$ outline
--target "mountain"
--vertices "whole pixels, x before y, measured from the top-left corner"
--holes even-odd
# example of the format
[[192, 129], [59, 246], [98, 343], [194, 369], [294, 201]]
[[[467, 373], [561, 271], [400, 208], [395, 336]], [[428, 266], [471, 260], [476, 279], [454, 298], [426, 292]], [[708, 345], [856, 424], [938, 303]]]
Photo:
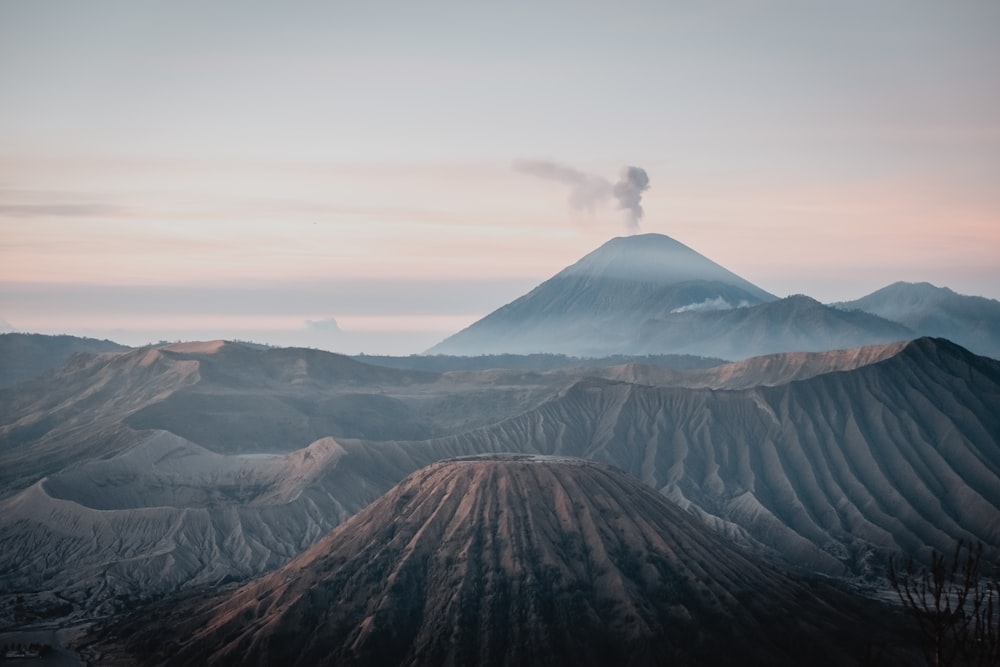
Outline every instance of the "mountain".
[[[112, 631], [123, 639], [92, 648], [106, 658], [131, 654], [149, 665], [402, 665], [406, 664], [547, 665], [666, 664], [825, 665], [856, 664], [874, 627], [892, 628], [893, 616], [871, 601], [862, 601], [821, 583], [794, 579], [754, 560], [647, 486], [613, 468], [575, 459], [500, 455], [443, 461], [417, 471], [287, 565], [234, 591], [164, 603]], [[893, 635], [881, 629], [879, 640]]]
[[776, 386], [829, 373], [853, 370], [890, 358], [904, 349], [910, 342], [899, 342], [889, 344], [816, 352], [783, 353], [764, 355], [740, 361], [714, 365], [706, 368], [677, 370], [667, 366], [635, 362], [592, 369], [588, 374], [597, 377], [636, 384], [670, 387], [725, 389], [743, 389], [761, 386]]
[[517, 374], [516, 384], [497, 384], [494, 374], [443, 377], [438, 374], [378, 367], [328, 352], [291, 348], [252, 349], [236, 343], [212, 341], [150, 347], [103, 355], [74, 357], [67, 365], [47, 375], [0, 392], [0, 498], [80, 461], [107, 458], [145, 440], [150, 433], [163, 430], [222, 454], [287, 454], [326, 436], [376, 440], [431, 437], [488, 423], [520, 412], [556, 393], [560, 379], [527, 373]]
[[975, 355], [942, 339], [921, 339], [907, 343], [833, 352], [777, 355], [683, 373], [633, 365], [533, 373], [501, 370], [431, 374], [372, 367], [329, 353], [307, 350], [253, 350], [220, 342], [143, 349], [97, 358], [80, 358], [52, 375], [0, 395], [0, 626], [7, 622], [17, 590], [38, 616], [71, 603], [73, 619], [111, 613], [178, 589], [255, 576], [286, 562], [412, 472], [442, 459], [493, 452], [570, 456], [611, 463], [661, 492], [717, 532], [751, 550], [806, 570], [878, 581], [888, 556], [949, 552], [958, 539], [982, 541], [989, 558], [1000, 558], [1000, 362]]
[[480, 354], [552, 352], [580, 356], [605, 356], [632, 352], [607, 342], [631, 336], [646, 320], [678, 311], [726, 309], [772, 301], [775, 297], [671, 238], [660, 234], [644, 234], [613, 239], [515, 301], [503, 307], [430, 349], [428, 354], [476, 355]]
[[983, 297], [960, 295], [945, 287], [937, 287], [927, 282], [919, 283], [896, 282], [857, 300], [832, 304], [839, 309], [864, 311], [900, 323], [922, 336], [945, 337], [978, 354], [1000, 359], [1000, 301]]
[[654, 233], [613, 239], [520, 298], [490, 314], [430, 349], [429, 354], [471, 355], [544, 352], [588, 356], [681, 354], [729, 359], [740, 359], [779, 352], [819, 351], [913, 339], [911, 329], [871, 314], [838, 310], [801, 295], [780, 300], [669, 237]]
[[50, 335], [15, 333], [0, 334], [0, 389], [11, 386], [63, 365], [73, 354], [98, 354], [128, 349], [127, 347], [107, 340], [100, 340], [64, 335]]
[[673, 353], [712, 356], [733, 359], [743, 359], [782, 352], [814, 352], [888, 343], [911, 339], [913, 335], [909, 328], [868, 313], [836, 310], [804, 295], [793, 296], [752, 307], [706, 312], [687, 312], [671, 314], [662, 318], [651, 318], [643, 323], [631, 347], [636, 353], [668, 349]]

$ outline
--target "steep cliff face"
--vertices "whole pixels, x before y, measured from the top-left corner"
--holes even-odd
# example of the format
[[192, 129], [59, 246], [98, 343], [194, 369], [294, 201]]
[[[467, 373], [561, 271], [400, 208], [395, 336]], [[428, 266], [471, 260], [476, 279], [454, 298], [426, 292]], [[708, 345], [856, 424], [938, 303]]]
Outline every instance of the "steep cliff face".
[[574, 459], [507, 455], [440, 462], [416, 472], [286, 566], [231, 593], [187, 601], [156, 620], [142, 616], [116, 631], [132, 654], [151, 664], [362, 665], [433, 664], [521, 665], [692, 664], [851, 664], [874, 636], [862, 626], [879, 611], [823, 584], [799, 582], [750, 558], [648, 487], [610, 467]]

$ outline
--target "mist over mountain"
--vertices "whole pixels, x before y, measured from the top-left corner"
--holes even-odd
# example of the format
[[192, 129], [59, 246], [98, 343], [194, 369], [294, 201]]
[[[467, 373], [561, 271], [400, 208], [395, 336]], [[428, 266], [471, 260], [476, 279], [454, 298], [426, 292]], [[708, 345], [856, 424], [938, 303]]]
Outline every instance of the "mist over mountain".
[[669, 349], [677, 353], [716, 356], [729, 359], [743, 359], [782, 352], [815, 352], [879, 344], [911, 339], [914, 335], [907, 327], [880, 317], [862, 312], [838, 311], [804, 295], [796, 295], [752, 307], [705, 312], [680, 312], [661, 318], [651, 318], [642, 324], [631, 347], [636, 351]]
[[893, 614], [821, 583], [794, 579], [749, 557], [649, 487], [613, 468], [576, 459], [502, 455], [442, 461], [417, 471], [287, 565], [234, 591], [163, 604], [112, 630], [121, 640], [103, 640], [97, 649], [106, 658], [132, 654], [145, 664], [370, 665], [421, 664], [535, 665], [679, 664], [824, 665], [854, 664], [868, 640], [893, 637]]
[[912, 339], [914, 333], [906, 327], [871, 314], [842, 312], [800, 295], [781, 300], [665, 235], [647, 234], [613, 239], [518, 299], [497, 310], [430, 349], [429, 354], [475, 355], [509, 353], [525, 354], [543, 352], [590, 356], [661, 354], [683, 354], [730, 359], [740, 359], [777, 352], [818, 351]]
[[837, 308], [862, 311], [901, 323], [919, 335], [947, 338], [978, 354], [1000, 359], [1000, 301], [977, 296], [960, 295], [945, 287], [937, 287], [927, 282], [919, 283], [896, 282], [857, 300], [832, 304]]

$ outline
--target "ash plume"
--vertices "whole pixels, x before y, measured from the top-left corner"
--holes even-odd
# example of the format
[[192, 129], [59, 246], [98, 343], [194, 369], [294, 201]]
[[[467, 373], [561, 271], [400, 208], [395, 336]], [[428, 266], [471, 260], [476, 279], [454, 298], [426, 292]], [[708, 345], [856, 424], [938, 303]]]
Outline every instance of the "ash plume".
[[515, 160], [512, 165], [516, 171], [565, 184], [570, 187], [569, 205], [575, 210], [580, 210], [592, 213], [597, 205], [614, 200], [619, 208], [626, 212], [626, 225], [630, 233], [637, 232], [644, 213], [641, 205], [642, 193], [649, 188], [649, 178], [644, 169], [633, 166], [627, 166], [622, 169], [619, 180], [614, 183], [602, 176], [586, 173], [569, 166], [550, 161], [530, 160]]

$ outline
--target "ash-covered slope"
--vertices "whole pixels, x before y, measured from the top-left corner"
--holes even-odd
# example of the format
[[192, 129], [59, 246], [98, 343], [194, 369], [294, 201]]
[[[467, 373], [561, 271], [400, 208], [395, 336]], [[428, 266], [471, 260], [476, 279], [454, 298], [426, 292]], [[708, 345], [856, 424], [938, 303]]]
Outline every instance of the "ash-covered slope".
[[443, 439], [372, 445], [356, 454], [372, 463], [410, 461], [413, 468], [447, 456], [492, 451], [515, 451], [574, 456], [612, 463], [676, 500], [737, 541], [775, 553], [801, 567], [838, 575], [875, 573], [888, 554], [927, 555], [931, 549], [948, 553], [958, 539], [984, 542], [990, 559], [1000, 557], [1000, 364], [940, 339], [919, 339], [898, 350], [896, 354], [850, 371], [827, 373], [777, 386], [727, 391], [645, 386], [602, 380], [582, 380], [539, 408], [495, 425]]
[[465, 355], [548, 352], [586, 356], [599, 356], [634, 353], [620, 342], [633, 339], [638, 329], [647, 319], [665, 316], [674, 311], [726, 309], [758, 304], [776, 299], [772, 295], [669, 237], [657, 234], [644, 234], [613, 239], [523, 296], [433, 347], [427, 353]]
[[282, 564], [410, 472], [405, 462], [350, 466], [345, 477], [335, 473], [345, 452], [331, 436], [362, 438], [417, 438], [458, 432], [521, 413], [557, 394], [565, 380], [529, 373], [499, 378], [490, 373], [449, 376], [373, 367], [327, 352], [297, 349], [256, 350], [221, 341], [172, 345], [97, 356], [79, 356], [60, 370], [0, 394], [0, 627], [12, 622], [15, 596], [24, 593], [22, 606], [39, 612], [71, 602], [73, 617], [100, 613], [186, 586], [250, 577]]
[[[628, 382], [593, 379], [567, 371], [551, 374], [488, 372], [403, 377], [390, 385], [393, 371], [379, 368], [371, 384], [353, 362], [342, 367], [337, 355], [290, 350], [280, 359], [271, 352], [234, 350], [228, 363], [226, 348], [135, 351], [95, 365], [89, 384], [71, 373], [23, 403], [0, 404], [40, 427], [41, 435], [0, 449], [0, 474], [21, 484], [27, 470], [38, 472], [22, 486], [6, 486], [0, 504], [0, 591], [54, 592], [76, 603], [76, 616], [107, 608], [118, 595], [127, 601], [162, 594], [193, 583], [252, 576], [279, 565], [418, 468], [449, 457], [504, 451], [568, 455], [610, 462], [683, 504], [709, 525], [737, 541], [809, 569], [834, 574], [877, 575], [885, 555], [950, 551], [956, 539], [981, 540], [991, 554], [1000, 556], [1000, 364], [942, 340], [924, 339], [906, 344], [820, 354], [782, 355], [726, 366], [664, 386], [637, 376]], [[376, 440], [362, 437], [398, 416], [401, 405], [441, 435]], [[369, 412], [324, 421], [345, 396]], [[264, 419], [281, 426], [262, 438], [252, 427]], [[140, 414], [146, 420], [143, 432], [129, 427]], [[327, 438], [332, 427], [344, 429], [349, 437]], [[684, 388], [684, 382], [731, 389]], [[181, 438], [171, 428], [199, 436]], [[390, 425], [405, 434], [406, 422]]]
[[[824, 585], [799, 582], [751, 559], [651, 489], [617, 470], [580, 460], [540, 457], [501, 456], [439, 462], [416, 472], [286, 566], [237, 590], [202, 601], [169, 602], [113, 631], [142, 664], [291, 665], [640, 665], [669, 664], [826, 665], [855, 664], [878, 611]], [[122, 648], [102, 645], [105, 659]]]
[[977, 296], [960, 295], [945, 287], [937, 287], [929, 283], [917, 283], [897, 282], [854, 301], [831, 304], [837, 308], [862, 311], [901, 323], [920, 335], [947, 338], [978, 354], [1000, 359], [1000, 301]]
[[45, 476], [76, 462], [117, 452], [136, 442], [138, 437], [122, 420], [148, 405], [165, 399], [180, 389], [200, 381], [198, 360], [179, 357], [161, 349], [144, 348], [138, 350], [74, 356], [67, 364], [40, 377], [0, 391], [0, 498], [30, 485]]
[[0, 499], [76, 462], [112, 456], [145, 439], [144, 431], [167, 431], [221, 454], [288, 453], [327, 436], [377, 440], [427, 438], [498, 420], [523, 411], [557, 392], [559, 379], [521, 373], [514, 385], [476, 376], [443, 377], [435, 373], [390, 369], [361, 363], [344, 356], [322, 351], [292, 348], [259, 350], [221, 341], [176, 344], [73, 358], [68, 364], [41, 377], [0, 392]]
[[841, 311], [800, 295], [780, 300], [669, 237], [653, 234], [615, 238], [522, 297], [501, 308], [431, 348], [430, 354], [476, 355], [506, 353], [558, 353], [585, 356], [676, 354], [735, 359], [782, 352], [820, 351], [908, 340], [915, 336], [907, 327], [868, 313]]
[[591, 374], [600, 377], [637, 384], [677, 387], [722, 389], [743, 389], [762, 386], [775, 386], [828, 373], [854, 370], [891, 357], [900, 352], [910, 342], [899, 342], [887, 344], [818, 352], [783, 353], [760, 356], [701, 369], [676, 370], [660, 365], [631, 363], [596, 369]]
[[[300, 450], [279, 456], [218, 455], [166, 432], [156, 432], [118, 456], [87, 461], [45, 479], [0, 503], [0, 627], [16, 622], [18, 617], [45, 616], [52, 595], [70, 608], [61, 612], [78, 619], [114, 613], [180, 588], [248, 578], [287, 562], [328, 530], [358, 510], [360, 505], [347, 509], [316, 485], [317, 479], [345, 453], [332, 438], [321, 439]], [[344, 489], [346, 496], [363, 494], [363, 481]], [[19, 595], [20, 615], [10, 602]]]

